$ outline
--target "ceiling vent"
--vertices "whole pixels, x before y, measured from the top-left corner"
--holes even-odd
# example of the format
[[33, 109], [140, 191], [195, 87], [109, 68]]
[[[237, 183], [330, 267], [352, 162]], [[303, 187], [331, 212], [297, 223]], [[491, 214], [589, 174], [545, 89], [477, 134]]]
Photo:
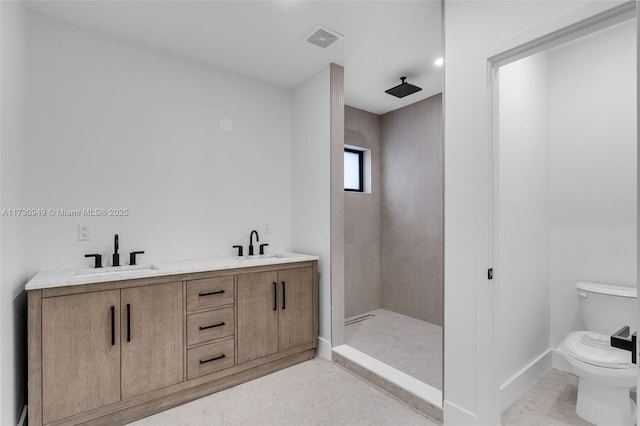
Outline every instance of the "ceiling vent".
[[312, 32], [307, 36], [305, 40], [310, 43], [319, 47], [325, 48], [337, 41], [343, 40], [344, 36], [336, 32], [325, 27], [319, 26]]

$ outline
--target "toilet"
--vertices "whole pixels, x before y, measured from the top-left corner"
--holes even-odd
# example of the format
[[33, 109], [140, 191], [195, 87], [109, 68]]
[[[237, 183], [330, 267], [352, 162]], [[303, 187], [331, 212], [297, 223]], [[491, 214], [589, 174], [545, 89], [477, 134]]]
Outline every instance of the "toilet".
[[579, 299], [579, 308], [587, 329], [586, 331], [575, 331], [568, 334], [557, 350], [567, 361], [572, 372], [579, 377], [578, 394], [576, 409], [577, 415], [597, 425], [634, 425], [636, 420], [636, 405], [629, 396], [630, 390], [636, 386], [637, 376], [636, 364], [631, 363], [631, 352], [610, 346], [610, 336], [626, 325], [630, 326], [632, 334], [636, 330], [637, 320], [637, 288], [585, 282], [577, 282], [576, 288]]

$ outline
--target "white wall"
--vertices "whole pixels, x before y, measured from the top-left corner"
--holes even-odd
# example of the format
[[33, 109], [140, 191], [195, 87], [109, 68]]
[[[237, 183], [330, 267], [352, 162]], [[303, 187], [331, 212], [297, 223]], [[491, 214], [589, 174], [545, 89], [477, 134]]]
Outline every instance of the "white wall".
[[495, 55], [619, 4], [615, 1], [599, 2], [487, 1], [445, 1], [444, 11], [445, 45], [445, 322], [445, 384], [444, 419], [447, 424], [497, 424], [499, 420], [498, 383], [494, 376], [494, 344], [492, 334], [494, 299], [495, 295], [492, 282], [487, 280], [487, 268], [492, 266], [490, 235], [490, 145], [487, 59]]
[[320, 274], [319, 303], [319, 332], [320, 342], [319, 353], [330, 359], [331, 325], [331, 278], [330, 175], [330, 66], [327, 67], [294, 88], [292, 99], [293, 118], [292, 141], [292, 250], [319, 255], [318, 270]]
[[[113, 248], [113, 235], [118, 232], [123, 262], [130, 250], [145, 250], [142, 262], [233, 255], [233, 244], [248, 245], [250, 231], [257, 228], [271, 253], [291, 248], [291, 91], [258, 82], [196, 63], [32, 14], [30, 21], [29, 60], [29, 129], [25, 173], [29, 206], [39, 208], [129, 208], [129, 217], [49, 217], [29, 219], [26, 252], [30, 262], [29, 271], [90, 265], [91, 260], [83, 257], [84, 253], [103, 252], [109, 261]], [[77, 225], [85, 221], [90, 223], [94, 237], [91, 241], [77, 242]], [[222, 117], [232, 119], [234, 126], [232, 133], [224, 133], [218, 125]], [[262, 225], [267, 222], [272, 226], [270, 235], [262, 234]]]
[[[498, 206], [499, 226], [497, 269], [500, 273], [498, 281], [499, 303], [497, 322], [497, 334], [500, 385], [506, 390], [501, 393], [501, 406], [506, 407], [533, 383], [539, 377], [519, 377], [519, 372], [549, 349], [550, 328], [549, 273], [549, 158], [548, 154], [549, 120], [547, 53], [541, 53], [499, 68], [499, 153]], [[550, 366], [550, 356], [546, 363]]]
[[[27, 88], [25, 47], [26, 42], [25, 12], [21, 2], [1, 1], [0, 6], [0, 146], [0, 210], [5, 209], [25, 207], [25, 177], [22, 171], [24, 164], [24, 102]], [[24, 218], [0, 216], [0, 333], [3, 342], [0, 346], [0, 424], [7, 425], [16, 424], [25, 399], [26, 385], [26, 297], [22, 290], [27, 278], [24, 265], [24, 233], [28, 223]]]
[[575, 286], [576, 281], [589, 281], [636, 286], [636, 223], [637, 219], [636, 196], [636, 81], [635, 22], [627, 22], [549, 52], [550, 140], [550, 186], [551, 334], [551, 346], [556, 347], [571, 330], [585, 329], [579, 314]]
[[[1, 162], [0, 208], [129, 208], [129, 217], [5, 217], [0, 218], [1, 254], [0, 318], [3, 341], [1, 356], [1, 403], [0, 424], [15, 424], [23, 404], [26, 385], [26, 296], [22, 288], [30, 276], [38, 270], [76, 267], [92, 263], [82, 255], [93, 252], [112, 253], [113, 234], [120, 234], [121, 262], [128, 262], [126, 255], [131, 250], [145, 250], [144, 261], [232, 255], [232, 244], [248, 244], [249, 232], [255, 228], [261, 232], [261, 242], [270, 242], [269, 251], [291, 249], [292, 182], [291, 139], [291, 91], [251, 80], [160, 52], [70, 26], [23, 10], [20, 2], [0, 2], [2, 15], [1, 86], [2, 95], [0, 156]], [[77, 242], [77, 225], [88, 221], [94, 236], [91, 241]], [[217, 124], [224, 116], [234, 121], [234, 132], [224, 134]], [[262, 225], [267, 222], [271, 224], [271, 235], [262, 234]], [[28, 115], [28, 126], [23, 126], [23, 107]]]

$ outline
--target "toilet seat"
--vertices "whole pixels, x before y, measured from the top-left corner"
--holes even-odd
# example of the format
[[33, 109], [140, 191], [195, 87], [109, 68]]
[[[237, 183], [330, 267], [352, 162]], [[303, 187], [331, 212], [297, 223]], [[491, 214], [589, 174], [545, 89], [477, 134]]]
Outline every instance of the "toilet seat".
[[[596, 425], [607, 425], [634, 426], [636, 422], [636, 405], [629, 396], [629, 392], [636, 385], [638, 371], [633, 364], [627, 362], [630, 357], [630, 352], [604, 346], [608, 336], [595, 333], [585, 338], [584, 332], [572, 332], [558, 348], [558, 352], [566, 359], [572, 372], [579, 377], [576, 407], [576, 415]], [[626, 352], [627, 358], [619, 358], [613, 363], [605, 357], [613, 354], [614, 359], [621, 354], [617, 351]], [[593, 364], [605, 364], [605, 366]]]
[[576, 359], [585, 363], [604, 368], [617, 369], [635, 369], [636, 365], [631, 363], [631, 352], [609, 346], [610, 344], [610, 336], [588, 331], [576, 331], [568, 334], [564, 341], [563, 349]]

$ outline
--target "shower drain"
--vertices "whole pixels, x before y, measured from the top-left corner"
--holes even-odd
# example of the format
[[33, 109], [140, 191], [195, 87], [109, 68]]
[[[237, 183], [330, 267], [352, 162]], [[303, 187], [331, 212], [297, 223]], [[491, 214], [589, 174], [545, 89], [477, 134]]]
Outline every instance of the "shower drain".
[[376, 316], [372, 314], [367, 314], [357, 317], [353, 318], [349, 320], [344, 323], [345, 326], [360, 322], [374, 317]]

